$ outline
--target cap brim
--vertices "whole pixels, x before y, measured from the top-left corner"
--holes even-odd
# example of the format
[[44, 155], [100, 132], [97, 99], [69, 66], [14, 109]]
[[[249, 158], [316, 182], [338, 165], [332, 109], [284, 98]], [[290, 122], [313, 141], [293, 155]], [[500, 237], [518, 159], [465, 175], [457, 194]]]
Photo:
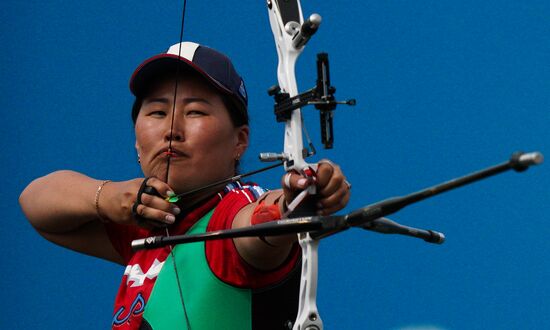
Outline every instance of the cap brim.
[[182, 57], [171, 54], [161, 54], [150, 58], [143, 62], [134, 72], [131, 77], [129, 86], [132, 93], [136, 96], [142, 96], [148, 89], [150, 83], [155, 81], [160, 76], [171, 74], [182, 74], [189, 71], [197, 73], [203, 77], [213, 86], [225, 94], [232, 95], [232, 92], [226, 88], [206, 73], [199, 67], [192, 62]]

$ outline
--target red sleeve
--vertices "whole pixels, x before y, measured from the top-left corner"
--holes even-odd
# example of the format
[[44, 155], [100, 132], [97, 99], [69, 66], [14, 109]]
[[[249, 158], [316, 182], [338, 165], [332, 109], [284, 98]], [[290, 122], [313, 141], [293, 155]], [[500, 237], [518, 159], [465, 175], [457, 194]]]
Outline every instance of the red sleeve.
[[105, 228], [108, 236], [113, 246], [117, 252], [121, 255], [125, 262], [128, 263], [132, 257], [134, 253], [131, 247], [131, 242], [135, 239], [142, 238], [147, 236], [148, 231], [142, 228], [136, 226], [126, 225], [122, 225], [111, 222], [105, 224]]
[[[290, 271], [294, 268], [299, 257], [300, 251], [299, 245], [295, 244], [287, 260], [280, 266], [276, 269], [269, 271], [264, 271], [256, 269], [244, 261], [237, 251], [232, 239], [224, 239], [222, 240], [214, 240], [206, 242], [206, 256], [209, 265], [213, 273], [221, 280], [233, 286], [255, 289], [265, 287], [277, 283], [286, 278]], [[245, 206], [255, 201], [254, 194], [246, 189], [241, 190], [234, 190], [226, 195], [216, 208], [209, 223], [207, 230], [211, 231], [231, 228], [233, 220], [238, 212]]]

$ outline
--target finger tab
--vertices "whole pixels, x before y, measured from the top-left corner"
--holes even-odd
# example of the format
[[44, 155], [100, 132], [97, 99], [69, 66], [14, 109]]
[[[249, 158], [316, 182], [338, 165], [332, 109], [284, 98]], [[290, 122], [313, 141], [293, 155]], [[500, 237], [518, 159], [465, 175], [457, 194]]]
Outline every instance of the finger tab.
[[150, 186], [145, 186], [144, 190], [143, 188], [143, 193], [150, 195], [161, 197], [163, 197], [160, 194], [154, 187]]

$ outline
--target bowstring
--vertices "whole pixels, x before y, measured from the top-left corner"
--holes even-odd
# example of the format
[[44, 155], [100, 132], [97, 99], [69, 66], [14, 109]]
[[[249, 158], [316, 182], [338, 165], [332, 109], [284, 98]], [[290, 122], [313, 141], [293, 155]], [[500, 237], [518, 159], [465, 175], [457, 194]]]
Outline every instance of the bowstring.
[[[176, 111], [177, 96], [179, 76], [181, 64], [179, 60], [176, 63], [176, 72], [175, 81], [173, 102], [168, 149], [167, 156], [167, 161], [165, 181], [167, 184], [169, 180], [169, 175], [170, 163], [172, 155], [172, 149], [173, 133]], [[191, 327], [185, 303], [183, 293], [175, 258], [173, 246], [169, 244], [170, 253], [175, 274], [181, 303], [185, 318], [187, 329], [191, 330]], [[187, 0], [183, 1], [182, 15], [179, 39], [178, 60], [181, 56], [181, 51], [183, 39], [186, 8]], [[168, 227], [165, 227], [166, 236], [170, 238], [170, 233]]]

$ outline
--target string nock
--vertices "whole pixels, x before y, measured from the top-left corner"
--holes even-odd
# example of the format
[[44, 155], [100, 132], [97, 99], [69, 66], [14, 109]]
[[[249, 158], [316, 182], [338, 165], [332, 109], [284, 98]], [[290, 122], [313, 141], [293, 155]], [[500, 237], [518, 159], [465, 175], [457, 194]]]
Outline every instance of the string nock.
[[180, 199], [180, 197], [178, 196], [169, 196], [165, 198], [165, 201], [172, 203], [175, 203], [179, 201]]
[[542, 153], [538, 152], [522, 153], [524, 152], [517, 152], [512, 155], [510, 161], [510, 165], [515, 171], [520, 172], [527, 170], [529, 166], [542, 164], [544, 160], [544, 157]]

